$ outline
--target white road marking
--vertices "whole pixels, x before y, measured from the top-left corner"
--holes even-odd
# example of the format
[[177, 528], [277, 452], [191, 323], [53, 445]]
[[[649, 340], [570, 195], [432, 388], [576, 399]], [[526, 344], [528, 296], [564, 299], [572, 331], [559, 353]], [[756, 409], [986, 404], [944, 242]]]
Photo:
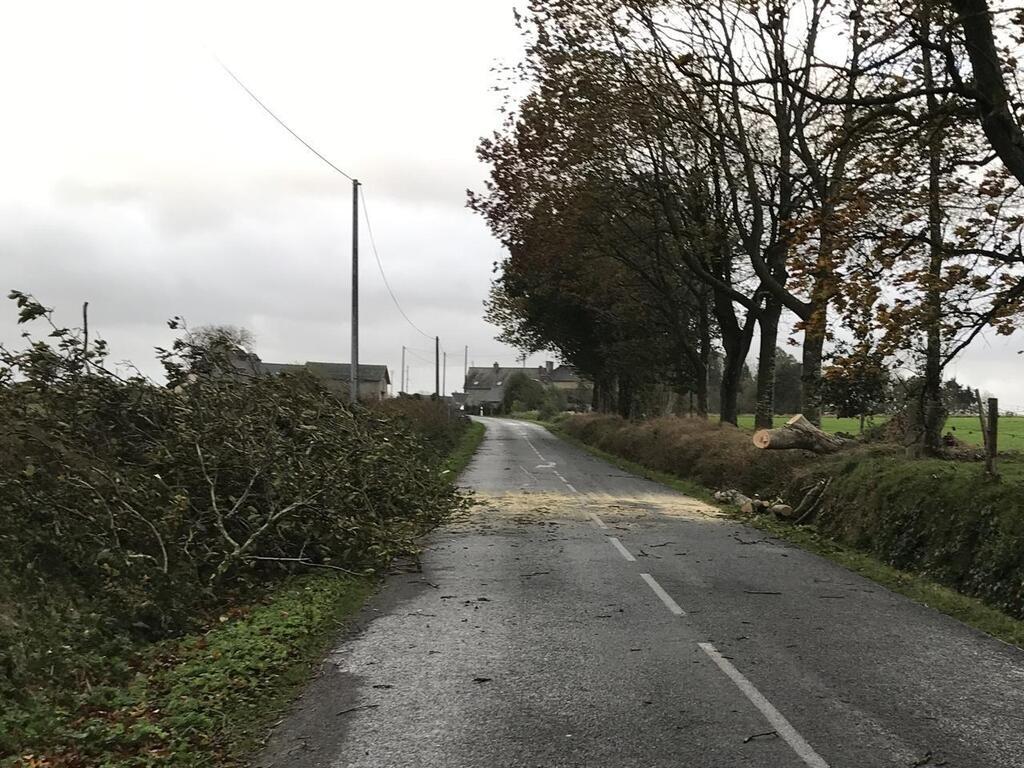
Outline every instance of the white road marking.
[[578, 493], [577, 489], [570, 483], [569, 484], [566, 480], [565, 483], [568, 489], [573, 493]]
[[640, 573], [641, 577], [665, 605], [673, 615], [681, 616], [685, 615], [685, 612], [649, 573]]
[[628, 561], [635, 562], [635, 558], [623, 545], [617, 537], [609, 536], [606, 538], [618, 552]]
[[523, 438], [525, 441], [538, 457], [542, 461], [547, 461], [539, 451], [527, 437], [523, 434]]
[[600, 529], [607, 529], [607, 526], [601, 518], [595, 513], [592, 512], [587, 515], [593, 523]]
[[829, 768], [828, 763], [817, 754], [814, 750], [786, 719], [754, 686], [745, 676], [741, 673], [709, 643], [698, 643], [699, 646], [712, 660], [740, 689], [744, 694], [766, 718], [779, 735], [810, 768]]

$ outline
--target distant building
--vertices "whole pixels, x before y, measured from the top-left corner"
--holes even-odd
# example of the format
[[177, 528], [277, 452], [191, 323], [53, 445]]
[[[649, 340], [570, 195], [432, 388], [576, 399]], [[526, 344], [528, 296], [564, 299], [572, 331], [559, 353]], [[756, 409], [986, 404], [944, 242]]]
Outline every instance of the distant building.
[[[361, 401], [376, 401], [388, 398], [388, 388], [391, 382], [388, 370], [385, 365], [370, 365], [358, 364], [358, 396]], [[339, 394], [347, 396], [350, 390], [351, 372], [351, 365], [346, 363], [306, 362], [305, 368], [323, 382], [326, 388]]]
[[509, 378], [516, 374], [522, 374], [542, 384], [565, 392], [570, 406], [575, 409], [583, 409], [589, 407], [593, 389], [591, 382], [578, 374], [573, 366], [565, 365], [554, 366], [553, 362], [547, 361], [544, 367], [501, 367], [496, 361], [491, 367], [472, 367], [468, 369], [464, 385], [466, 409], [471, 412], [477, 411], [482, 407], [488, 413], [498, 410], [502, 403]]
[[[330, 391], [341, 396], [348, 397], [350, 389], [351, 367], [349, 363], [336, 363], [312, 361], [301, 364], [284, 364], [262, 362], [254, 353], [237, 357], [234, 364], [240, 372], [258, 375], [280, 375], [286, 373], [308, 372], [319, 380]], [[359, 400], [364, 401], [378, 401], [388, 397], [388, 388], [391, 382], [388, 370], [385, 365], [370, 365], [358, 364], [358, 378]]]

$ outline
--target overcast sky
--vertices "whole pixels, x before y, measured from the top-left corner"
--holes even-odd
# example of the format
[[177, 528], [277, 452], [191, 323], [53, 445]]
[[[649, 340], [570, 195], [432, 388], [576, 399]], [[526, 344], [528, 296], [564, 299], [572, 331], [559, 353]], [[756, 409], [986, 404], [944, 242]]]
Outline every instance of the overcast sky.
[[[478, 138], [494, 129], [499, 118], [492, 66], [518, 59], [521, 44], [507, 0], [446, 0], [440, 3], [392, 2], [40, 2], [7, 4], [0, 34], [0, 179], [0, 288], [32, 291], [70, 324], [89, 299], [91, 325], [110, 342], [113, 354], [154, 373], [152, 347], [170, 341], [166, 318], [182, 314], [190, 324], [229, 323], [252, 329], [263, 360], [349, 360], [350, 186], [274, 123], [216, 64], [217, 54], [280, 116], [342, 169], [362, 180], [374, 233], [389, 280], [411, 320], [449, 351], [448, 389], [461, 388], [464, 346], [477, 364], [514, 363], [515, 351], [494, 341], [495, 329], [482, 321], [482, 304], [500, 248], [465, 204], [466, 187], [478, 188], [485, 173], [473, 153]], [[405, 323], [386, 292], [363, 230], [361, 361], [388, 364], [397, 384], [401, 346], [408, 345], [412, 390], [433, 390], [433, 343]], [[15, 340], [13, 306], [0, 308], [0, 339]]]
[[[515, 351], [494, 341], [495, 330], [480, 317], [494, 262], [502, 254], [479, 218], [465, 208], [465, 189], [479, 188], [485, 175], [473, 152], [478, 139], [499, 125], [494, 65], [516, 61], [522, 48], [509, 0], [379, 0], [375, 2], [55, 2], [7, 3], [0, 38], [0, 288], [32, 291], [70, 325], [88, 299], [92, 326], [110, 342], [114, 359], [130, 359], [150, 374], [157, 371], [151, 348], [172, 338], [165, 319], [182, 314], [191, 325], [233, 323], [253, 330], [262, 359], [277, 362], [349, 359], [350, 186], [274, 123], [215, 63], [215, 52], [273, 109], [339, 167], [362, 180], [377, 244], [391, 284], [411, 319], [450, 352], [447, 390], [459, 387], [466, 344], [471, 362], [514, 364]], [[388, 365], [397, 384], [401, 346], [410, 346], [411, 390], [433, 391], [432, 342], [405, 323], [386, 293], [363, 231], [361, 361]], [[963, 381], [1001, 396], [1005, 405], [1024, 410], [1019, 339], [983, 339], [951, 369]], [[0, 306], [0, 341], [17, 341], [13, 307]]]

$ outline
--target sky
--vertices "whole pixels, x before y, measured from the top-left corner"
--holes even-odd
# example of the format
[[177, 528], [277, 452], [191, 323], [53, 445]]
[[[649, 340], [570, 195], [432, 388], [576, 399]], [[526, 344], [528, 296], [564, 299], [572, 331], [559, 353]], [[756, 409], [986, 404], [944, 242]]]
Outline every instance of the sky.
[[[411, 391], [433, 391], [433, 335], [448, 353], [447, 390], [460, 389], [467, 345], [470, 363], [515, 365], [518, 352], [494, 340], [497, 330], [482, 320], [483, 304], [500, 249], [479, 217], [465, 208], [466, 188], [480, 188], [485, 175], [474, 146], [501, 121], [494, 66], [517, 61], [522, 47], [509, 1], [493, 0], [350, 2], [41, 2], [7, 4], [0, 43], [0, 272], [3, 288], [32, 292], [66, 324], [75, 323], [87, 299], [91, 328], [110, 343], [113, 360], [129, 359], [150, 375], [159, 372], [152, 350], [173, 338], [165, 320], [179, 314], [191, 325], [234, 324], [252, 330], [260, 357], [267, 361], [350, 360], [351, 183], [321, 162], [262, 111], [219, 67], [218, 56], [280, 117], [336, 165], [361, 181], [379, 255], [396, 296], [419, 331], [407, 324], [388, 296], [361, 222], [361, 362], [388, 366], [397, 385], [402, 346], [407, 345]], [[0, 342], [16, 342], [13, 306], [0, 304]], [[526, 361], [543, 365], [544, 354]]]
[[[218, 56], [288, 124], [340, 168], [361, 180], [379, 256], [395, 294], [417, 330], [405, 321], [386, 292], [364, 226], [361, 232], [361, 362], [387, 365], [398, 384], [402, 345], [409, 347], [410, 391], [433, 391], [433, 335], [449, 353], [446, 391], [460, 388], [466, 346], [470, 363], [516, 365], [517, 351], [494, 341], [497, 330], [482, 320], [483, 305], [501, 249], [478, 216], [465, 208], [466, 188], [480, 189], [487, 172], [474, 155], [477, 142], [501, 123], [494, 67], [516, 62], [523, 50], [509, 0], [378, 0], [374, 2], [137, 2], [39, 0], [6, 4], [0, 38], [0, 288], [31, 292], [56, 311], [61, 324], [76, 324], [84, 301], [90, 301], [90, 328], [109, 341], [114, 360], [130, 360], [151, 376], [159, 373], [152, 349], [173, 339], [165, 320], [179, 314], [191, 325], [232, 324], [252, 330], [261, 359], [274, 362], [349, 361], [351, 186], [272, 121], [218, 66]], [[1000, 397], [1004, 406], [1024, 412], [1023, 340], [987, 335], [948, 369], [951, 376]], [[0, 303], [0, 343], [18, 343], [13, 306]], [[537, 366], [550, 354], [527, 359]]]

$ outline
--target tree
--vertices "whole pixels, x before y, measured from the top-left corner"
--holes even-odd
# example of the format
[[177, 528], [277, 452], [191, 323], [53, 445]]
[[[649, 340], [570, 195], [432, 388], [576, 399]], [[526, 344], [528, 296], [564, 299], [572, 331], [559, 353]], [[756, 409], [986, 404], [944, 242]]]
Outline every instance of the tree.
[[515, 372], [507, 379], [502, 403], [502, 412], [509, 413], [520, 411], [539, 410], [545, 402], [545, 389], [539, 381], [532, 379], [522, 372]]

